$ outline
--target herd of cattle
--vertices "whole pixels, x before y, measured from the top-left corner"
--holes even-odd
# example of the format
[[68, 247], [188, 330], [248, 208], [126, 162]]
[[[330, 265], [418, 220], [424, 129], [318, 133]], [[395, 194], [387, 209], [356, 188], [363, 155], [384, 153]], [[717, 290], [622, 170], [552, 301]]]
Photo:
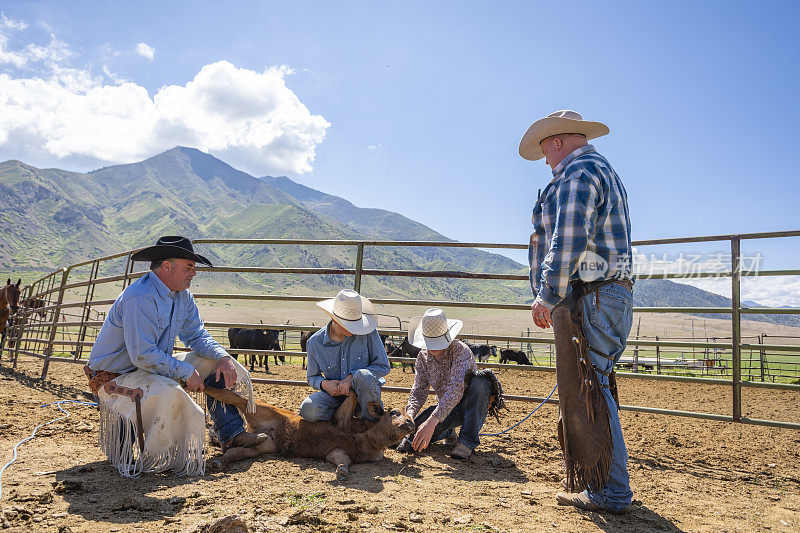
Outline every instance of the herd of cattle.
[[[284, 330], [266, 329], [228, 328], [228, 335], [230, 349], [237, 350], [282, 351], [280, 340], [284, 335]], [[416, 358], [421, 350], [412, 345], [406, 336], [399, 345], [389, 339], [387, 335], [381, 335], [388, 357]], [[520, 365], [532, 365], [526, 354], [522, 351], [510, 349], [499, 349], [499, 363], [504, 364], [516, 363]], [[481, 362], [488, 361], [490, 356], [498, 357], [498, 350], [496, 346], [480, 345], [466, 343], [473, 353], [476, 359]], [[259, 366], [263, 366], [265, 371], [269, 372], [268, 355], [262, 354], [250, 354], [250, 370], [253, 371], [257, 357]], [[305, 331], [301, 333], [300, 342], [301, 351], [305, 352], [308, 339], [315, 331]], [[285, 356], [274, 354], [274, 365], [285, 362]], [[402, 362], [403, 373], [408, 366], [414, 372], [414, 363]], [[232, 356], [238, 360], [238, 352]]]

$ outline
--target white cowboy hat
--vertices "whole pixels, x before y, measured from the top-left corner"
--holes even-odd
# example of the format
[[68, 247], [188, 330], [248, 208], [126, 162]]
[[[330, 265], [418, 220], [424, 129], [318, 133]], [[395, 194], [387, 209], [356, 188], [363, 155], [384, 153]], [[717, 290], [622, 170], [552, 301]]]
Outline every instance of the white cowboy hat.
[[352, 290], [342, 290], [333, 298], [315, 303], [335, 321], [351, 333], [358, 335], [365, 335], [375, 330], [377, 326], [377, 318], [374, 307], [371, 301]]
[[412, 318], [409, 325], [408, 337], [412, 345], [419, 348], [431, 350], [437, 350], [446, 349], [453, 341], [463, 327], [463, 322], [460, 320], [448, 320], [444, 312], [441, 309], [433, 308], [426, 311], [423, 316], [417, 316]]
[[540, 144], [542, 140], [553, 135], [574, 133], [583, 135], [589, 140], [603, 136], [609, 133], [609, 127], [600, 122], [584, 121], [579, 113], [569, 110], [561, 110], [553, 113], [542, 119], [536, 121], [527, 130], [520, 143], [519, 150], [520, 155], [527, 160], [535, 161], [544, 157]]

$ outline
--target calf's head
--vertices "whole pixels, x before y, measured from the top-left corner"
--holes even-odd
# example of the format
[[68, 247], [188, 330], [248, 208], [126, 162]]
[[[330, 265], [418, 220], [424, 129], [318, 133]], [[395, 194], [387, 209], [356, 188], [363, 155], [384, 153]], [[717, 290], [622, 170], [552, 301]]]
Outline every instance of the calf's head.
[[377, 402], [369, 402], [368, 407], [369, 413], [378, 420], [372, 429], [381, 433], [386, 439], [389, 444], [395, 443], [410, 433], [414, 431], [415, 427], [414, 420], [406, 413], [400, 409], [392, 408], [386, 410]]

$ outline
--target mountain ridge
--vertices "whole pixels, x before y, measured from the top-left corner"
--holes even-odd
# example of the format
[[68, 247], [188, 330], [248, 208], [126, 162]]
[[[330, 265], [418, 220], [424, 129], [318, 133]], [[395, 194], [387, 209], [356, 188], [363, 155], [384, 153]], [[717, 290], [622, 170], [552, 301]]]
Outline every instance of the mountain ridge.
[[[0, 265], [6, 270], [17, 268], [47, 272], [65, 265], [141, 246], [162, 235], [180, 233], [195, 238], [252, 239], [256, 238], [378, 240], [421, 240], [454, 241], [429, 227], [392, 211], [356, 206], [344, 198], [307, 187], [287, 177], [253, 177], [198, 149], [179, 146], [138, 162], [105, 167], [84, 173], [52, 168], [43, 170], [18, 160], [0, 162], [0, 192], [7, 198], [7, 206], [0, 215]], [[388, 297], [529, 303], [533, 299], [526, 281], [487, 281], [369, 276], [364, 279], [364, 290], [377, 297]], [[397, 247], [366, 247], [363, 267], [420, 270], [441, 270], [525, 274], [528, 267], [502, 255], [469, 248]], [[214, 245], [206, 254], [218, 265], [348, 268], [354, 264], [355, 247], [333, 246], [259, 246], [239, 244]], [[730, 305], [729, 299], [665, 280], [641, 280], [634, 293], [637, 306]], [[234, 274], [236, 282], [278, 293], [311, 289], [327, 292], [352, 283], [352, 277], [340, 275], [320, 276]], [[765, 319], [774, 322], [797, 318], [784, 315]]]

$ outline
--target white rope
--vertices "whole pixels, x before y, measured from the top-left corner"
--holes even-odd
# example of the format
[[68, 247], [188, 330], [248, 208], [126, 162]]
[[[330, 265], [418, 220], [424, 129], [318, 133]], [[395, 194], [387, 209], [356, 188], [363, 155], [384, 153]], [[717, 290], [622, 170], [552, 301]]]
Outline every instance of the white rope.
[[40, 407], [55, 405], [66, 415], [39, 425], [33, 431], [30, 436], [22, 440], [15, 445], [13, 449], [13, 458], [0, 469], [0, 501], [2, 501], [2, 476], [6, 469], [16, 461], [18, 448], [24, 443], [32, 439], [36, 436], [36, 433], [40, 428], [65, 419], [69, 417], [70, 413], [63, 408], [60, 404], [67, 403], [75, 403], [93, 407], [97, 407], [98, 404], [93, 402], [87, 402], [76, 400], [62, 400], [55, 402], [41, 405]]

